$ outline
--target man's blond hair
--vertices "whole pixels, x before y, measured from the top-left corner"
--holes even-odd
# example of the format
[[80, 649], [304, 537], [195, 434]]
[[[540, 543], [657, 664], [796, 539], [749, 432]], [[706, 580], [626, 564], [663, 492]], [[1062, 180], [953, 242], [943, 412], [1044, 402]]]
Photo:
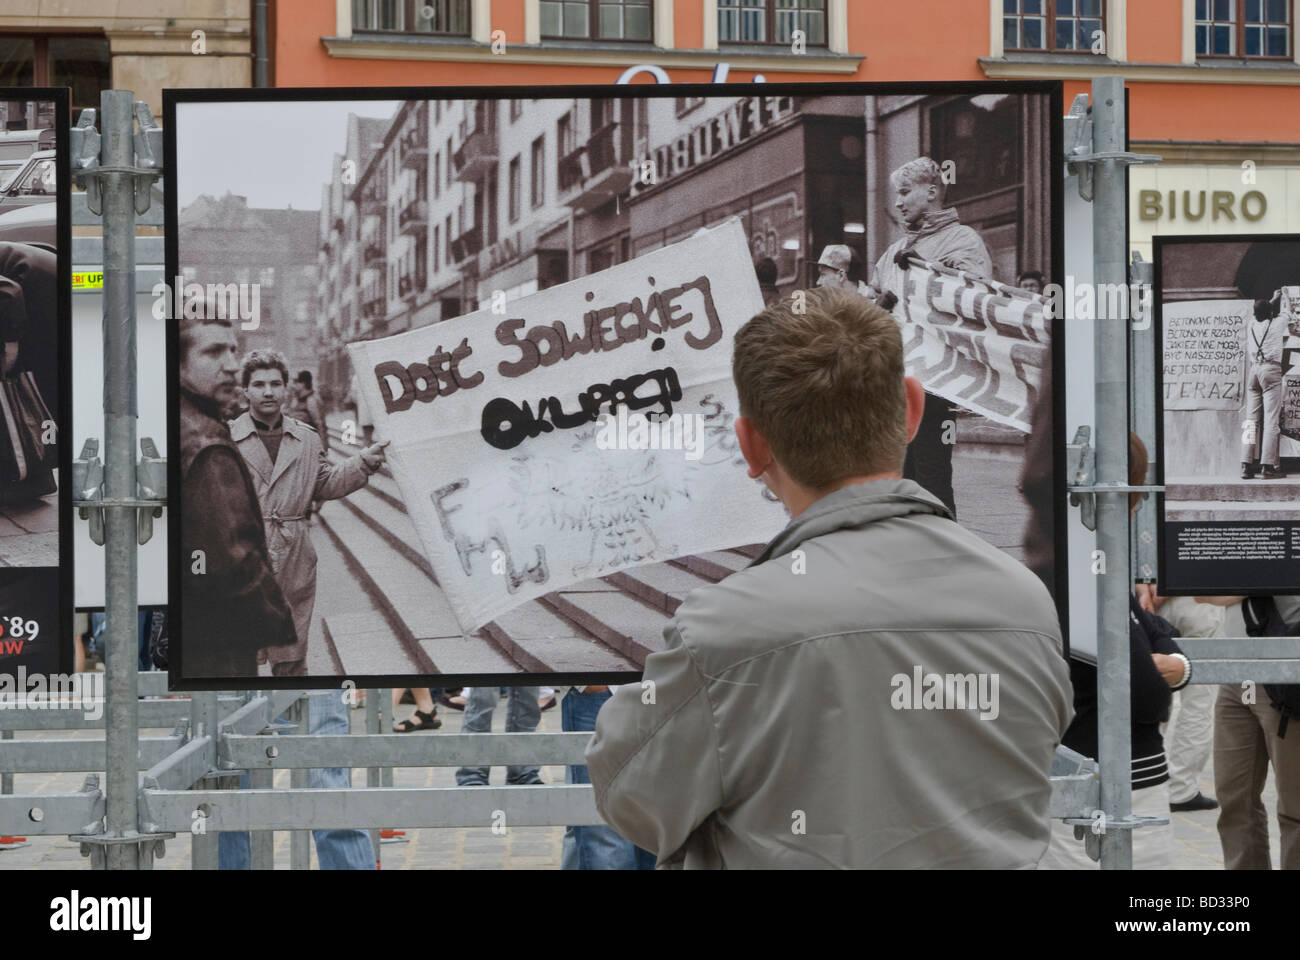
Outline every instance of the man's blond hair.
[[818, 288], [775, 303], [748, 321], [734, 336], [733, 371], [742, 415], [748, 417], [770, 446], [775, 457], [795, 482], [819, 491], [847, 478], [900, 471], [907, 443], [905, 391], [901, 333], [893, 316], [856, 292], [832, 288]]

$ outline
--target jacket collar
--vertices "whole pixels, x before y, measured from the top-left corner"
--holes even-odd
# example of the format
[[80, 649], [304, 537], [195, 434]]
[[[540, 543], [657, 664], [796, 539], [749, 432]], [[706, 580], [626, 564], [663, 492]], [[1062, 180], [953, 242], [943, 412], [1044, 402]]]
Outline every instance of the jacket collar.
[[881, 479], [844, 487], [821, 498], [788, 524], [748, 566], [753, 566], [791, 552], [805, 541], [842, 529], [861, 527], [871, 522], [916, 514], [934, 514], [952, 520], [952, 514], [942, 502], [913, 481], [902, 479]]
[[923, 218], [917, 229], [908, 231], [909, 238], [913, 240], [933, 234], [946, 227], [959, 222], [959, 218], [956, 209], [951, 207], [941, 209], [928, 214]]
[[295, 461], [303, 449], [303, 426], [297, 421], [282, 415], [283, 435], [276, 460], [273, 465], [262, 442], [247, 444], [243, 442], [257, 433], [250, 413], [246, 412], [230, 422], [231, 439], [236, 443], [249, 466], [270, 487]]

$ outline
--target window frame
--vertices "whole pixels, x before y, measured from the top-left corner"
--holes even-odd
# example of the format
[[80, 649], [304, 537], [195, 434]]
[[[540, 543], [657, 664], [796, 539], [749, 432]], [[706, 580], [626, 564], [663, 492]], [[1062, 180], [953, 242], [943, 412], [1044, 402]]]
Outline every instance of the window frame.
[[355, 6], [357, 2], [377, 6], [383, 0], [351, 0], [353, 5], [352, 14], [352, 30], [354, 34], [405, 35], [433, 37], [458, 37], [468, 38], [473, 36], [473, 0], [457, 0], [465, 5], [466, 27], [464, 31], [450, 31], [416, 30], [413, 25], [416, 21], [418, 9], [428, 5], [427, 0], [401, 0], [403, 26], [397, 29], [380, 27], [358, 26], [355, 14]]
[[[1102, 54], [1095, 54], [1090, 46], [1083, 49], [1061, 49], [1056, 46], [1056, 10], [1057, 0], [1042, 0], [1046, 12], [1044, 16], [1046, 37], [1050, 39], [1050, 43], [1042, 47], [1011, 47], [1003, 45], [1004, 52], [1038, 54], [1061, 54], [1097, 56], [1108, 56], [1110, 47], [1109, 4], [1108, 0], [1100, 0], [1100, 12], [1101, 30], [1106, 42], [1106, 52]], [[1023, 24], [1026, 14], [1008, 14], [1004, 12], [999, 20], [1005, 39], [1005, 21], [1008, 16], [1014, 17]], [[1079, 14], [1069, 15], [1070, 19], [1086, 19]], [[1023, 28], [1020, 33], [1023, 40]], [[1075, 0], [1076, 4], [1081, 0]]]
[[[17, 30], [0, 33], [5, 39], [30, 41], [32, 45], [32, 77], [31, 86], [42, 87], [68, 85], [70, 93], [76, 91], [74, 86], [57, 82], [54, 77], [55, 72], [50, 45], [51, 40], [100, 40], [107, 46], [107, 85], [101, 89], [113, 88], [113, 53], [110, 40], [104, 32], [75, 31], [68, 33], [40, 33]], [[74, 120], [80, 110], [88, 108], [100, 109], [100, 104], [97, 97], [94, 103], [79, 104], [73, 99], [69, 101]]]
[[[1212, 29], [1214, 24], [1223, 22], [1215, 19], [1213, 15], [1213, 0], [1207, 0], [1210, 19], [1205, 21], [1199, 20], [1195, 14], [1195, 6], [1193, 2], [1191, 20], [1192, 44], [1195, 60], [1244, 60], [1251, 61], [1292, 62], [1295, 56], [1295, 0], [1284, 0], [1288, 4], [1286, 25], [1288, 29], [1288, 49], [1284, 55], [1257, 54], [1245, 54], [1245, 0], [1232, 0], [1235, 53], [1222, 54], [1210, 52], [1202, 53], [1196, 50], [1196, 31], [1198, 26], [1204, 23]], [[1262, 11], [1267, 4], [1267, 0], [1260, 0]], [[1266, 27], [1269, 21], [1262, 22]]]
[[508, 223], [513, 224], [519, 221], [522, 211], [522, 154], [517, 154], [508, 162], [507, 213]]
[[531, 209], [537, 209], [545, 204], [545, 133], [531, 141], [530, 150], [530, 191]]
[[[540, 24], [541, 0], [537, 0], [539, 38], [545, 40], [557, 40], [643, 44], [655, 42], [655, 30], [656, 4], [660, 2], [672, 2], [672, 0], [645, 0], [649, 10], [649, 36], [644, 38], [608, 37], [601, 35], [599, 31], [599, 8], [602, 0], [578, 0], [586, 3], [588, 8], [588, 34], [584, 36], [572, 36], [565, 34], [549, 34], [541, 31]], [[606, 0], [621, 6], [628, 6], [621, 0]], [[563, 13], [561, 19], [561, 27], [563, 30]], [[635, 3], [637, 7], [642, 3]], [[557, 3], [565, 0], [556, 0]], [[567, 0], [568, 3], [576, 0]]]
[[[716, 25], [718, 44], [720, 48], [731, 46], [757, 46], [787, 48], [791, 45], [789, 41], [779, 41], [775, 39], [776, 9], [774, 0], [749, 0], [752, 5], [762, 1], [765, 10], [764, 33], [766, 39], [761, 41], [745, 40], [723, 40], [720, 20], [723, 10], [722, 4], [717, 4], [716, 12], [719, 19]], [[829, 51], [831, 38], [831, 0], [821, 0], [822, 6], [821, 10], [824, 20], [824, 40], [819, 43], [805, 42], [806, 47]], [[801, 8], [796, 8], [796, 12], [801, 12]]]

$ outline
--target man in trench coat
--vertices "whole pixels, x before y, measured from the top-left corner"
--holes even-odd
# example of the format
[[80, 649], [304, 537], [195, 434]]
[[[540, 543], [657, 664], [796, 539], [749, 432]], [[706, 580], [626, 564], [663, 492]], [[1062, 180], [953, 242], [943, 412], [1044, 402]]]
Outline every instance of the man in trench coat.
[[276, 676], [305, 676], [307, 646], [316, 590], [316, 557], [307, 517], [313, 500], [339, 499], [361, 488], [384, 461], [385, 441], [372, 445], [334, 466], [329, 462], [317, 432], [308, 425], [283, 414], [288, 388], [288, 369], [283, 357], [274, 351], [251, 351], [242, 364], [242, 384], [250, 409], [230, 423], [231, 439], [250, 470], [262, 512], [271, 567], [292, 612], [297, 639], [294, 645], [262, 649]]

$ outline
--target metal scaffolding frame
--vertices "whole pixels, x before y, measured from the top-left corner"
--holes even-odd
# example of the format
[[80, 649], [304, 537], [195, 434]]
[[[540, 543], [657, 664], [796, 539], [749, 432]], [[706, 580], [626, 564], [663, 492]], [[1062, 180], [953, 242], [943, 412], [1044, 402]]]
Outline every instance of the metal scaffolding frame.
[[[94, 131], [94, 111], [84, 111], [72, 135], [73, 169], [86, 190], [86, 206], [103, 219], [105, 461], [102, 491], [90, 450], [75, 470], [75, 503], [106, 550], [107, 684], [103, 720], [91, 721], [69, 709], [0, 710], [0, 834], [64, 835], [76, 840], [97, 869], [149, 869], [171, 839], [189, 834], [194, 868], [216, 868], [219, 831], [250, 830], [253, 868], [273, 866], [273, 830], [293, 830], [290, 861], [295, 870], [309, 866], [308, 830], [336, 828], [600, 825], [590, 785], [486, 788], [393, 788], [394, 766], [581, 764], [589, 733], [410, 736], [394, 734], [311, 735], [288, 732], [308, 728], [309, 694], [299, 691], [244, 694], [201, 692], [177, 699], [139, 699], [166, 694], [164, 675], [136, 672], [137, 544], [146, 542], [166, 496], [158, 481], [156, 454], [135, 462], [136, 430], [136, 244], [159, 245], [135, 237], [136, 216], [150, 214], [152, 182], [161, 175], [162, 131], [130, 91], [110, 90], [101, 94], [102, 138]], [[1097, 609], [1100, 764], [1060, 747], [1053, 764], [1049, 816], [1071, 823], [1104, 869], [1132, 868], [1132, 829], [1164, 821], [1130, 814], [1128, 598], [1131, 587], [1128, 493], [1162, 488], [1128, 485], [1129, 335], [1138, 370], [1154, 364], [1154, 336], [1115, 318], [1096, 321], [1096, 467], [1086, 427], [1072, 446], [1071, 493], [1107, 558]], [[1093, 81], [1091, 112], [1083, 95], [1066, 118], [1066, 162], [1079, 173], [1082, 193], [1093, 202], [1095, 283], [1127, 283], [1124, 167], [1153, 160], [1124, 151], [1124, 80], [1111, 77]], [[1183, 639], [1197, 683], [1300, 682], [1300, 638]], [[104, 787], [92, 772], [76, 794], [13, 795], [13, 773], [106, 771]], [[367, 786], [348, 789], [305, 789], [308, 768], [367, 766]], [[1154, 401], [1149, 378], [1133, 378], [1134, 427], [1154, 452]], [[13, 730], [101, 729], [104, 739], [16, 740]], [[388, 690], [367, 697], [367, 731], [378, 731]], [[1149, 517], [1140, 520], [1137, 552], [1149, 555], [1153, 543]], [[290, 790], [272, 789], [276, 769], [291, 770]], [[141, 729], [172, 729], [167, 736], [140, 737]], [[246, 771], [252, 788], [233, 789]]]

